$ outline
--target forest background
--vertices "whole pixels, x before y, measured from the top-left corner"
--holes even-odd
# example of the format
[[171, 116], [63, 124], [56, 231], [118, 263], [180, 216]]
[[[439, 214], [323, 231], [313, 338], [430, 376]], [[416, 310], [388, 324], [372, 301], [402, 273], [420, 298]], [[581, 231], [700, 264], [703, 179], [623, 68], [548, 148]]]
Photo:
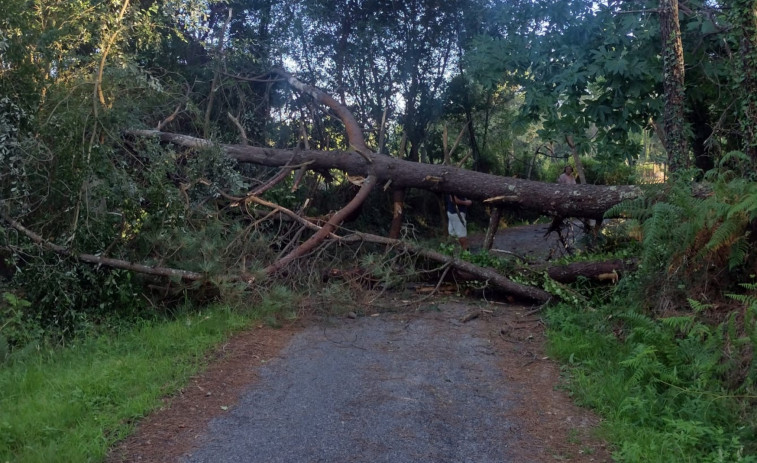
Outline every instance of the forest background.
[[[251, 311], [274, 324], [297, 313], [359, 307], [365, 280], [375, 288], [399, 288], [403, 282], [448, 272], [436, 254], [495, 270], [517, 284], [538, 288], [553, 299], [544, 310], [555, 354], [571, 365], [569, 385], [579, 401], [603, 413], [618, 461], [755, 461], [757, 449], [755, 402], [755, 218], [757, 214], [757, 8], [754, 1], [584, 1], [284, 0], [0, 1], [0, 294], [0, 385], [19, 384], [25, 367], [85, 341], [203, 311], [212, 300], [233, 311]], [[356, 177], [341, 170], [303, 164], [272, 167], [231, 156], [229, 148], [307, 152], [359, 153], [497, 176], [552, 184], [568, 162], [578, 168], [581, 184], [558, 192], [565, 197], [583, 192], [619, 191], [615, 185], [633, 185], [631, 199], [603, 208], [616, 226], [589, 230], [587, 250], [561, 262], [622, 260], [629, 265], [612, 288], [581, 277], [572, 284], [559, 283], [521, 259], [459, 252], [445, 239], [439, 193], [476, 187], [433, 185], [427, 188], [403, 188], [387, 183], [368, 190], [370, 175]], [[532, 222], [551, 209], [528, 207], [515, 200], [472, 208], [473, 222], [484, 223], [496, 209], [502, 223]], [[33, 420], [22, 426], [0, 419], [0, 460], [30, 448]], [[105, 438], [91, 453], [98, 456], [129, 427], [117, 420], [101, 430]], [[334, 269], [359, 270], [359, 274], [327, 278]], [[333, 239], [334, 232], [355, 231], [352, 241]], [[8, 391], [1, 408], [19, 398]], [[394, 241], [370, 242], [369, 234]], [[574, 215], [597, 221], [596, 213]], [[150, 405], [128, 412], [138, 416]], [[303, 249], [320, 232], [321, 240]]]

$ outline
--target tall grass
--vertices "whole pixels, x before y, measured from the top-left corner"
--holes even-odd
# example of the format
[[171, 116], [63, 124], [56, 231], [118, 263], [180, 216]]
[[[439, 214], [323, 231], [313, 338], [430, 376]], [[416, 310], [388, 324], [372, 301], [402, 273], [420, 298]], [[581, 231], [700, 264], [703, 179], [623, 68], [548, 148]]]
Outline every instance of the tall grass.
[[186, 314], [171, 322], [144, 322], [139, 326], [124, 329], [118, 334], [88, 338], [62, 349], [28, 351], [0, 366], [0, 462], [75, 462], [100, 461], [113, 443], [126, 435], [137, 420], [160, 404], [159, 398], [175, 391], [203, 366], [205, 353], [231, 333], [244, 327], [250, 322], [250, 317], [222, 307], [214, 307], [199, 313]]

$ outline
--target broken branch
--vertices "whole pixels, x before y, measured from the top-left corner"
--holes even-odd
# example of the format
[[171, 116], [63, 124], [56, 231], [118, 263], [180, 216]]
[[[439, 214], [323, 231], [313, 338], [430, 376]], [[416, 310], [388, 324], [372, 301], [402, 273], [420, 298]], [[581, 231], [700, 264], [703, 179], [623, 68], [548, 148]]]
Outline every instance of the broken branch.
[[14, 229], [21, 233], [35, 243], [58, 254], [73, 258], [88, 263], [114, 268], [133, 271], [139, 273], [159, 276], [179, 278], [183, 280], [195, 281], [199, 281], [207, 279], [206, 275], [199, 273], [177, 269], [139, 264], [134, 263], [123, 260], [83, 253], [76, 253], [62, 246], [50, 242], [38, 234], [26, 228], [18, 222], [2, 213], [0, 213], [0, 218], [10, 225]]

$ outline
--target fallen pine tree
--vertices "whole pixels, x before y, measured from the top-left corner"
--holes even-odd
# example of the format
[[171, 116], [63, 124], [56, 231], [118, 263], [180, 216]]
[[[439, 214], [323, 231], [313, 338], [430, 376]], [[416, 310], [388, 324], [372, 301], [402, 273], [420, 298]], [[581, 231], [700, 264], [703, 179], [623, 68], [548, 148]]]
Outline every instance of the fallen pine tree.
[[[419, 188], [435, 192], [454, 193], [504, 208], [517, 208], [533, 210], [558, 217], [579, 217], [600, 219], [608, 209], [626, 199], [638, 197], [642, 191], [635, 186], [558, 185], [504, 177], [462, 169], [448, 165], [435, 165], [412, 162], [373, 152], [368, 148], [356, 120], [348, 110], [328, 95], [313, 87], [304, 84], [288, 74], [277, 71], [293, 87], [329, 107], [344, 123], [351, 151], [288, 150], [250, 146], [246, 144], [218, 145], [209, 140], [155, 130], [131, 130], [124, 133], [131, 137], [153, 137], [191, 150], [217, 147], [237, 162], [280, 168], [280, 172], [263, 185], [238, 198], [219, 191], [229, 201], [240, 203], [254, 203], [271, 209], [272, 213], [298, 222], [310, 233], [306, 239], [267, 265], [263, 271], [254, 275], [243, 272], [219, 277], [203, 273], [159, 266], [151, 266], [108, 257], [101, 254], [78, 253], [46, 240], [11, 217], [1, 216], [6, 223], [38, 245], [50, 251], [89, 263], [153, 275], [192, 281], [232, 280], [251, 285], [260, 284], [260, 278], [273, 278], [286, 271], [294, 261], [304, 258], [326, 242], [335, 241], [342, 243], [368, 242], [395, 247], [453, 268], [504, 293], [543, 304], [553, 297], [542, 289], [518, 283], [494, 270], [424, 248], [412, 242], [363, 233], [338, 234], [345, 219], [360, 207], [376, 186], [395, 189]], [[347, 173], [359, 188], [353, 198], [323, 221], [318, 222], [266, 200], [262, 196], [294, 171], [336, 169]], [[601, 274], [611, 274], [622, 269], [609, 262], [602, 269]], [[571, 270], [553, 271], [555, 280], [570, 278]], [[577, 275], [588, 270], [572, 270]]]

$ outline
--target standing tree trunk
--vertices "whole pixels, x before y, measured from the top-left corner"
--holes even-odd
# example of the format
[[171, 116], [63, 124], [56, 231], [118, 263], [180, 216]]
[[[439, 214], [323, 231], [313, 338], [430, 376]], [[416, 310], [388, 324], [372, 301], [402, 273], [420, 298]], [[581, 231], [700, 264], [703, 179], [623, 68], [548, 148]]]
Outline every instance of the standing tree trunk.
[[671, 173], [688, 167], [690, 163], [685, 132], [684, 102], [685, 95], [684, 82], [684, 62], [678, 11], [678, 0], [660, 0], [660, 15], [663, 67], [665, 148], [668, 154], [668, 166]]
[[714, 159], [706, 143], [713, 133], [710, 119], [706, 105], [700, 102], [695, 104], [689, 116], [693, 135], [691, 148], [692, 148], [694, 166], [704, 172], [706, 172], [714, 168]]
[[388, 236], [394, 239], [399, 239], [401, 232], [404, 216], [404, 210], [405, 189], [392, 189], [392, 201], [393, 217]]
[[497, 232], [502, 211], [503, 207], [501, 206], [493, 206], [491, 209], [489, 225], [488, 225], [483, 244], [483, 250], [488, 252], [492, 249], [494, 238]]
[[745, 101], [742, 108], [741, 125], [742, 134], [744, 138], [744, 152], [749, 155], [753, 162], [757, 163], [757, 5], [754, 0], [734, 0], [731, 4], [729, 18], [734, 26], [738, 38], [739, 54], [739, 59], [735, 60], [736, 76], [741, 79], [739, 90], [743, 92]]
[[[393, 217], [388, 236], [394, 239], [399, 239], [401, 230], [404, 217], [404, 201], [406, 193], [404, 188], [392, 188], [392, 205]], [[405, 154], [407, 138], [404, 133], [400, 143], [399, 150], [397, 154], [397, 159], [404, 159]]]
[[216, 49], [216, 58], [217, 62], [214, 63], [214, 76], [212, 80], [205, 112], [204, 118], [203, 133], [205, 138], [208, 138], [210, 134], [210, 118], [213, 108], [215, 97], [220, 81], [223, 65], [223, 61], [225, 57], [224, 47], [224, 43], [227, 29], [232, 18], [232, 9], [229, 7], [227, 18], [219, 34]]
[[581, 184], [587, 184], [584, 168], [579, 156], [575, 142], [572, 135], [566, 135], [566, 141], [571, 149], [573, 159], [576, 167], [576, 171], [578, 172], [579, 178]]

